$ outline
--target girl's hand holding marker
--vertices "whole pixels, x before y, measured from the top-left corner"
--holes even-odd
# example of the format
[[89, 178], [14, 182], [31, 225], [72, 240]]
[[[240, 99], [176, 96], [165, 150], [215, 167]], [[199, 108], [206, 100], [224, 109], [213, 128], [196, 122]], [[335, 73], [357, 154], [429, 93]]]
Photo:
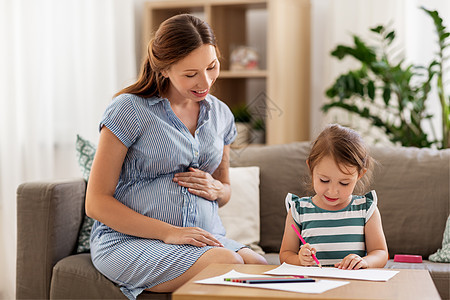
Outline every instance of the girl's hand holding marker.
[[[302, 248], [310, 246], [308, 245], [299, 232], [296, 228], [294, 224], [291, 224], [292, 227], [303, 244]], [[322, 268], [321, 264], [320, 263], [314, 253], [315, 253], [315, 249], [313, 248], [308, 248], [312, 257], [317, 265], [321, 268]], [[302, 255], [300, 250], [299, 255], [299, 256]]]

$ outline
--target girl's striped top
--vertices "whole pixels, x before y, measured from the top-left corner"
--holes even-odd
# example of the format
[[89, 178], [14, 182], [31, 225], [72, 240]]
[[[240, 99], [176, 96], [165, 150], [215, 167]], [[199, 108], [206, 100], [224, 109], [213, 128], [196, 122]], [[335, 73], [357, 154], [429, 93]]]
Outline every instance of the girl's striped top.
[[369, 220], [377, 206], [377, 196], [375, 191], [372, 191], [363, 196], [357, 196], [353, 195], [351, 201], [348, 206], [340, 210], [334, 211], [322, 209], [314, 204], [311, 197], [306, 197], [300, 198], [294, 194], [288, 193], [286, 200], [286, 205], [306, 242], [317, 250], [316, 256], [322, 265], [333, 265], [339, 262], [349, 254], [356, 254], [362, 257], [366, 255], [364, 228], [367, 221]]

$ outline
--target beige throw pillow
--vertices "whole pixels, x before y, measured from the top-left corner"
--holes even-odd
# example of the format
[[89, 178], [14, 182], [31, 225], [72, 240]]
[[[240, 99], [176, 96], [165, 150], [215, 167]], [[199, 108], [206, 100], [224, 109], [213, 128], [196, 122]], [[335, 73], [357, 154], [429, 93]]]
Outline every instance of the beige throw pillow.
[[230, 179], [232, 192], [230, 201], [225, 205], [219, 209], [219, 214], [226, 231], [226, 237], [232, 239], [249, 246], [256, 251], [262, 251], [258, 245], [260, 240], [260, 221], [259, 198], [259, 167], [237, 167], [235, 168], [230, 168]]

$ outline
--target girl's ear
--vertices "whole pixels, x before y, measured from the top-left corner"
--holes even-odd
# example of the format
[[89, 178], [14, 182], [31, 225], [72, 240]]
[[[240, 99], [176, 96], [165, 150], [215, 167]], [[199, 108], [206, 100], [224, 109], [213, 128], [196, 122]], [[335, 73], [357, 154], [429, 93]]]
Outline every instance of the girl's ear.
[[358, 180], [362, 178], [367, 171], [367, 168], [363, 168], [360, 173], [358, 177]]
[[162, 70], [161, 73], [162, 74], [164, 78], [168, 78], [169, 77], [168, 74], [167, 70]]
[[309, 159], [308, 160], [307, 158], [306, 163], [308, 167], [309, 168], [310, 168]]

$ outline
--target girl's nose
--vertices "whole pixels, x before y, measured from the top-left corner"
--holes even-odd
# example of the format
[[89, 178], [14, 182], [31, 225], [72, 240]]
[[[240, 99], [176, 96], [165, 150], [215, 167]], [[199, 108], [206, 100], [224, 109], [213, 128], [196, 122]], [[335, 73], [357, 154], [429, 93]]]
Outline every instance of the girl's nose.
[[339, 189], [337, 185], [333, 184], [329, 187], [329, 196], [337, 196], [339, 193]]

